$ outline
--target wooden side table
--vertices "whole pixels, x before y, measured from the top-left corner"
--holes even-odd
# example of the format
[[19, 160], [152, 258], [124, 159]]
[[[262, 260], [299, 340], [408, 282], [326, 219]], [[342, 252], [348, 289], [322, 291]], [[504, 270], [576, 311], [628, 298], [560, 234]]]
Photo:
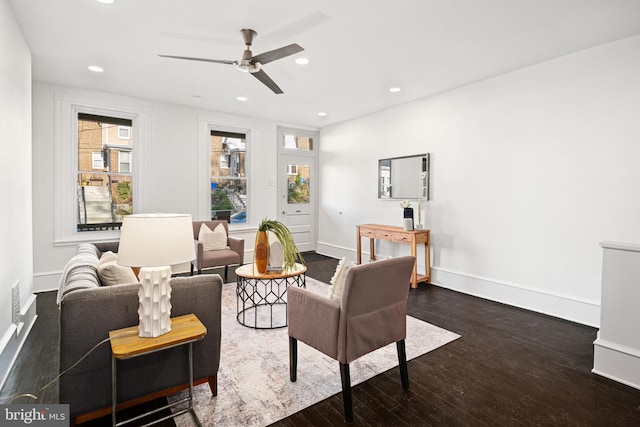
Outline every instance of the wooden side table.
[[[203, 339], [207, 332], [206, 328], [194, 314], [188, 314], [171, 319], [171, 331], [158, 337], [152, 338], [142, 338], [138, 336], [138, 325], [109, 332], [112, 354], [112, 426], [120, 426], [185, 402], [189, 403], [188, 407], [173, 414], [154, 421], [145, 425], [152, 425], [185, 413], [190, 412], [197, 426], [202, 426], [193, 408], [193, 343]], [[182, 345], [188, 345], [189, 396], [185, 398], [119, 423], [116, 422], [117, 397], [117, 374], [116, 370], [117, 360], [122, 360], [140, 356], [176, 347]]]
[[428, 285], [431, 280], [430, 251], [430, 230], [425, 229], [406, 231], [401, 227], [376, 224], [364, 224], [356, 226], [357, 230], [357, 264], [361, 264], [362, 260], [362, 251], [361, 238], [366, 237], [370, 238], [370, 260], [375, 260], [374, 239], [391, 241], [395, 243], [411, 245], [411, 255], [417, 256], [417, 244], [424, 244], [425, 260], [425, 275], [419, 275], [417, 271], [417, 258], [413, 270], [411, 278], [411, 288], [418, 288], [418, 282], [425, 281]]

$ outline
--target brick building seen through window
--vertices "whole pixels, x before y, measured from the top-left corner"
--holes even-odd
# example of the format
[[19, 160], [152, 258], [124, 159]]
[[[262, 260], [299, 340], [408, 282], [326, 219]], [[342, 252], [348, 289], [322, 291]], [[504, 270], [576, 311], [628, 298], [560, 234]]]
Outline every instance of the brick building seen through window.
[[134, 134], [132, 120], [126, 119], [79, 113], [78, 118], [77, 211], [77, 231], [87, 231], [120, 228], [122, 217], [133, 213], [133, 156], [134, 147], [133, 140]]

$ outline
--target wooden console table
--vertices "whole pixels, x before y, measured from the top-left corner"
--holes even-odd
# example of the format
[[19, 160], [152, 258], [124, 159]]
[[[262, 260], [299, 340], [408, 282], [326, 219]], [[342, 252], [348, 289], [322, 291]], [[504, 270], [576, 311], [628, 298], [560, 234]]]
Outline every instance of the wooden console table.
[[[430, 230], [423, 229], [419, 230], [406, 231], [401, 227], [376, 224], [362, 224], [357, 226], [357, 264], [361, 264], [362, 258], [361, 239], [367, 236], [370, 240], [370, 260], [375, 260], [375, 256], [374, 243], [375, 239], [391, 241], [396, 243], [407, 244], [411, 244], [411, 254], [416, 258], [411, 279], [411, 288], [418, 288], [418, 282], [423, 282], [430, 283]], [[417, 245], [423, 242], [425, 250], [425, 274], [420, 276], [417, 272]]]

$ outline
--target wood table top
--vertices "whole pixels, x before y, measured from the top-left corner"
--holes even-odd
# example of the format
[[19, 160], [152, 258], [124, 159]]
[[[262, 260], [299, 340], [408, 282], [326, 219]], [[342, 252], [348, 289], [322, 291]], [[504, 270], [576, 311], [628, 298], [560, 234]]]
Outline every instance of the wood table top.
[[200, 340], [207, 334], [207, 329], [193, 313], [181, 316], [171, 318], [171, 331], [157, 337], [139, 337], [138, 332], [138, 325], [117, 330], [110, 331], [109, 334], [113, 356], [117, 359], [125, 359], [139, 355], [156, 351], [162, 349]]

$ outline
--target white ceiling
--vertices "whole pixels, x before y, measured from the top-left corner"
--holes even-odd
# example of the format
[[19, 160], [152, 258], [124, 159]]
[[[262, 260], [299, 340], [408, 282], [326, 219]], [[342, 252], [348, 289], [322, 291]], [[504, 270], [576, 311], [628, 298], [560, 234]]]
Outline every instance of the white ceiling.
[[[97, 90], [316, 127], [340, 122], [601, 44], [640, 34], [640, 0], [314, 0], [117, 0], [110, 6], [91, 0], [8, 0], [32, 51], [33, 80]], [[237, 60], [244, 50], [241, 28], [253, 28], [258, 34], [251, 49], [257, 54], [292, 43], [299, 43], [306, 51], [264, 66], [264, 70], [285, 92], [277, 96], [256, 79], [227, 65], [159, 58], [161, 54]], [[94, 64], [106, 69], [101, 75], [88, 71], [87, 66]], [[299, 57], [307, 57], [311, 62], [303, 67], [292, 62]], [[402, 87], [401, 93], [389, 93], [391, 86]], [[245, 103], [236, 100], [237, 95], [249, 98]], [[318, 118], [320, 110], [329, 114]]]

